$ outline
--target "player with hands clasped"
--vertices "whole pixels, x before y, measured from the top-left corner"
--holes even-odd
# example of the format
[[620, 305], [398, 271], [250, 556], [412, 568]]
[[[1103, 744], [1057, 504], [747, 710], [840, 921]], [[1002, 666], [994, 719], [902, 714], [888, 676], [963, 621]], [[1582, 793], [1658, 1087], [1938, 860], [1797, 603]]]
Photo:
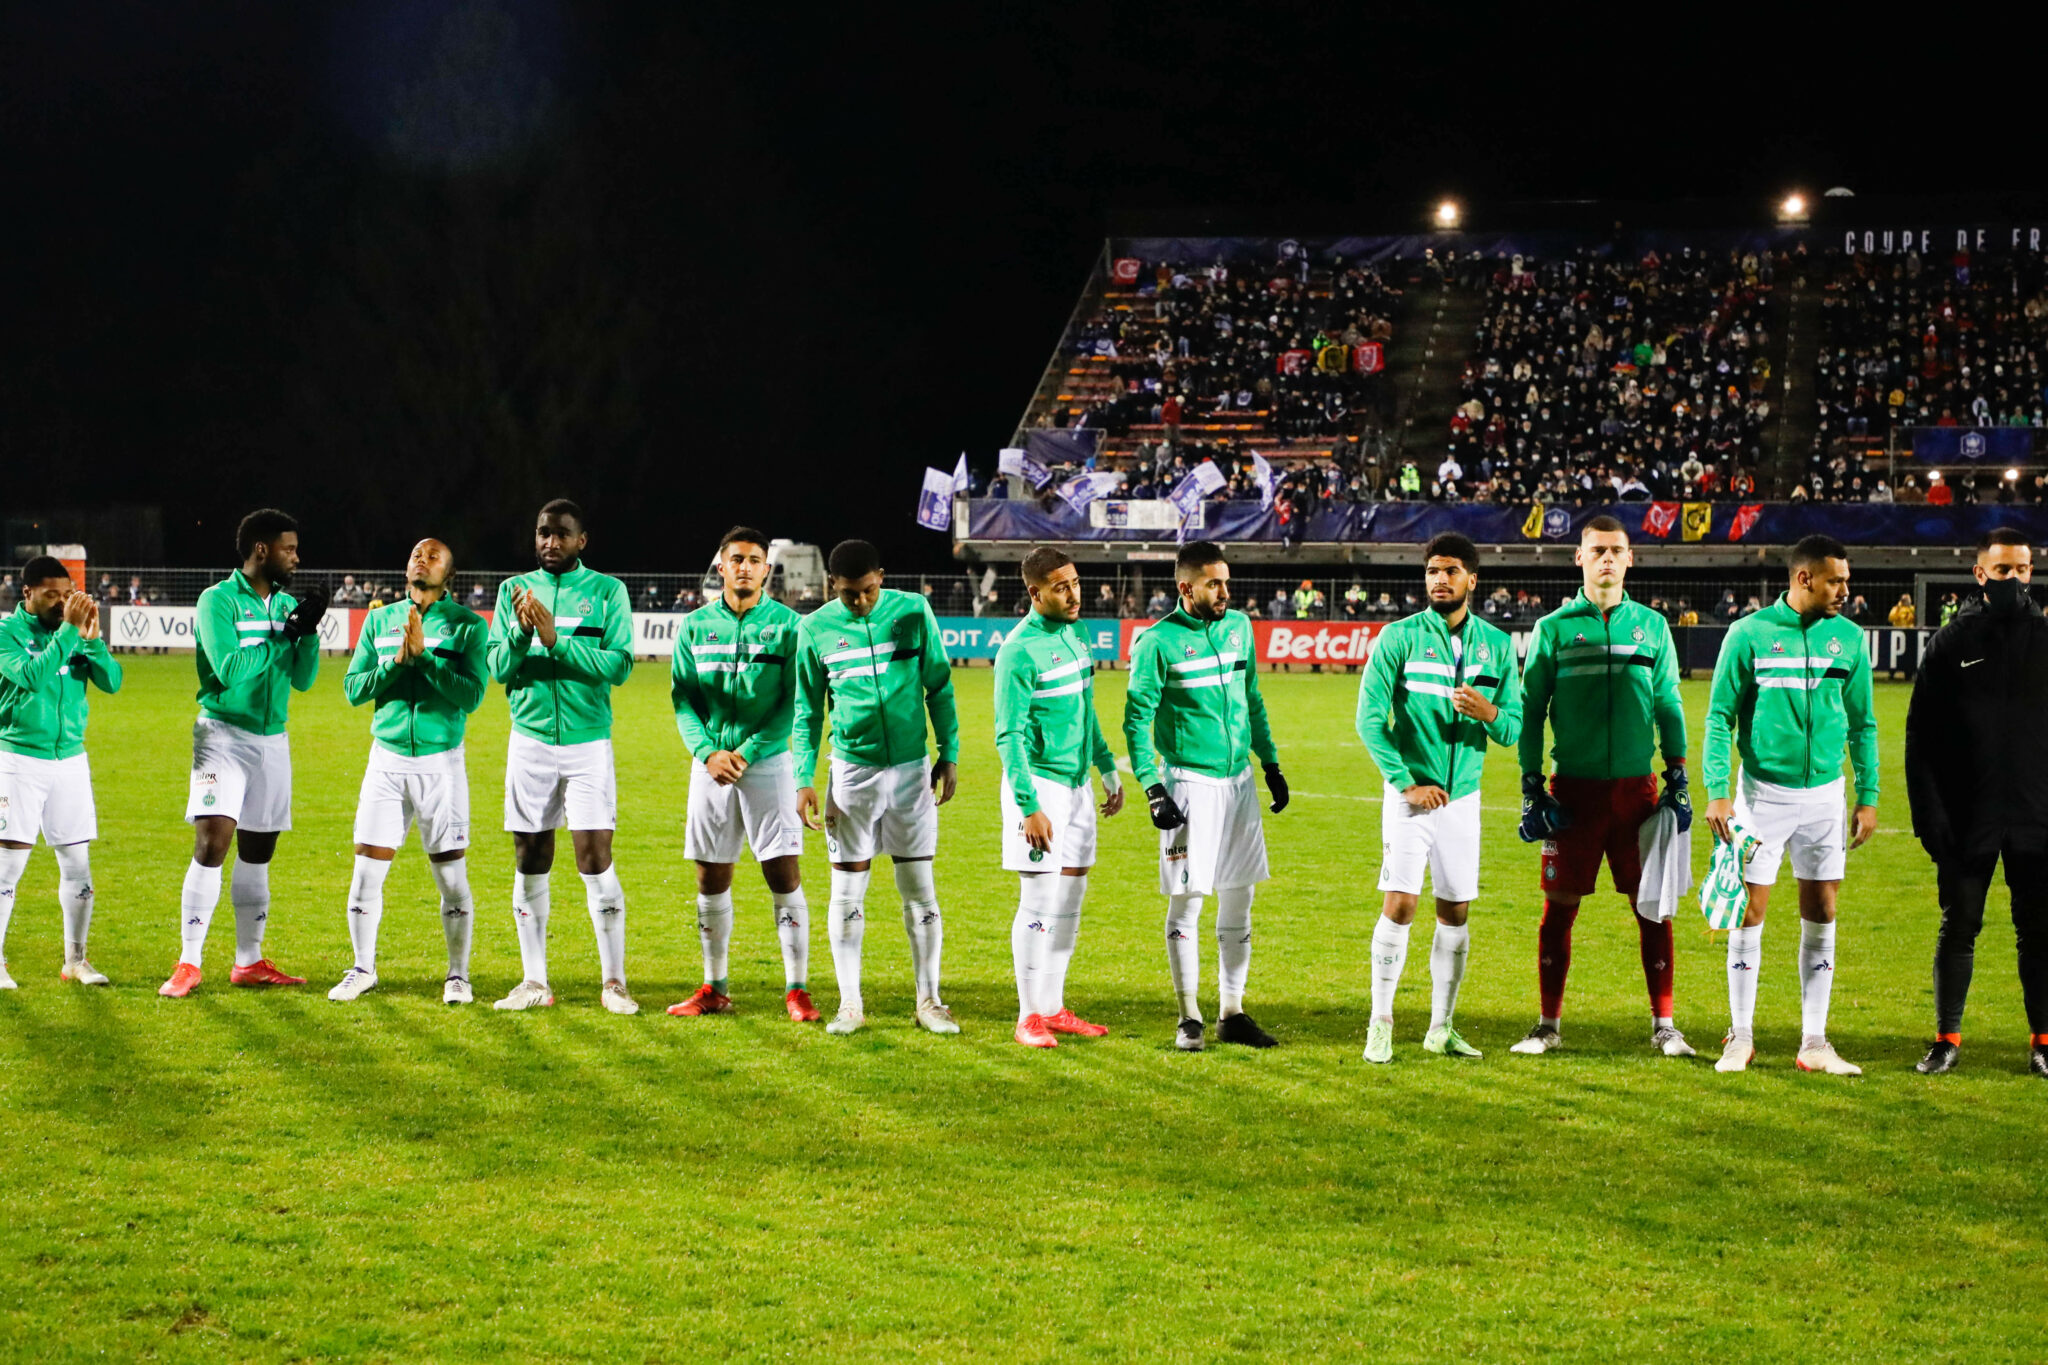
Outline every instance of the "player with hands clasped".
[[589, 540], [583, 510], [568, 499], [555, 499], [541, 508], [534, 531], [538, 569], [501, 584], [486, 646], [490, 676], [505, 686], [513, 724], [506, 755], [504, 822], [513, 839], [516, 867], [514, 910], [524, 978], [494, 1008], [521, 1011], [555, 1003], [548, 981], [548, 923], [557, 828], [568, 827], [599, 954], [602, 1006], [613, 1014], [632, 1015], [640, 1010], [624, 979], [626, 905], [612, 855], [617, 806], [610, 691], [628, 680], [634, 664], [630, 597], [622, 581], [591, 569], [580, 560]]
[[0, 623], [0, 989], [16, 988], [5, 962], [5, 942], [18, 888], [38, 836], [50, 845], [58, 864], [63, 937], [62, 980], [104, 986], [109, 982], [87, 959], [87, 941], [95, 901], [87, 848], [97, 836], [96, 808], [85, 746], [89, 686], [111, 695], [122, 686], [122, 669], [102, 638], [98, 604], [75, 586], [63, 563], [48, 555], [29, 559], [21, 573], [22, 600]]
[[[1702, 768], [1709, 799], [1703, 815], [1718, 840], [1731, 841], [1735, 823], [1758, 842], [1743, 874], [1749, 900], [1743, 922], [1729, 933], [1727, 955], [1731, 1024], [1716, 1071], [1744, 1071], [1755, 1055], [1753, 1020], [1764, 919], [1780, 864], [1789, 853], [1797, 883], [1802, 935], [1799, 956], [1802, 1040], [1795, 1062], [1800, 1070], [1852, 1076], [1861, 1070], [1842, 1059], [1825, 1035], [1835, 966], [1837, 896], [1848, 850], [1864, 845], [1876, 829], [1879, 776], [1871, 672], [1862, 629], [1840, 615], [1850, 596], [1848, 551], [1833, 537], [1813, 535], [1798, 542], [1790, 553], [1790, 587], [1774, 604], [1733, 624], [1723, 641], [1711, 688]], [[1845, 830], [1844, 748], [1853, 767], [1856, 797], [1851, 830]], [[1730, 769], [1731, 743], [1742, 759], [1739, 785]]]
[[[1522, 841], [1542, 843], [1541, 884], [1545, 900], [1539, 935], [1540, 1020], [1510, 1051], [1535, 1055], [1558, 1048], [1573, 924], [1583, 897], [1595, 892], [1601, 862], [1606, 861], [1615, 890], [1627, 897], [1635, 919], [1652, 1020], [1652, 1045], [1668, 1057], [1695, 1055], [1673, 1021], [1673, 906], [1659, 906], [1662, 919], [1642, 916], [1636, 895], [1642, 874], [1641, 832], [1661, 805], [1654, 765], [1661, 747], [1664, 763], [1662, 804], [1676, 810], [1681, 831], [1692, 822], [1686, 775], [1686, 726], [1672, 637], [1662, 614], [1628, 598], [1624, 584], [1633, 557], [1628, 535], [1617, 519], [1599, 515], [1585, 525], [1575, 557], [1583, 576], [1582, 593], [1536, 622], [1523, 670], [1524, 713], [1518, 745], [1523, 787]], [[1554, 776], [1546, 790], [1543, 774], [1545, 718], [1554, 729]]]
[[[937, 806], [951, 800], [956, 788], [959, 736], [950, 665], [933, 611], [921, 595], [885, 589], [879, 555], [869, 542], [849, 540], [837, 545], [827, 558], [829, 601], [801, 621], [793, 733], [799, 814], [808, 828], [823, 829], [832, 873], [829, 933], [841, 1002], [826, 1031], [848, 1035], [866, 1026], [861, 980], [866, 891], [874, 856], [890, 855], [911, 950], [918, 1026], [941, 1035], [960, 1031], [939, 993], [944, 929], [932, 872], [938, 837]], [[833, 750], [821, 823], [815, 769], [828, 708]], [[927, 752], [926, 714], [938, 755], [934, 763]]]
[[1475, 1058], [1482, 1054], [1457, 1033], [1452, 1020], [1468, 954], [1470, 904], [1477, 894], [1480, 845], [1480, 788], [1487, 745], [1514, 746], [1522, 729], [1522, 695], [1511, 639], [1469, 610], [1479, 560], [1476, 545], [1459, 533], [1437, 535], [1425, 549], [1426, 610], [1387, 625], [1376, 640], [1361, 685], [1355, 728], [1384, 777], [1382, 820], [1383, 857], [1378, 884], [1384, 904], [1372, 938], [1372, 1014], [1363, 1058], [1376, 1064], [1392, 1061], [1392, 1007], [1407, 956], [1408, 940], [1427, 870], [1436, 896], [1436, 925], [1431, 945], [1432, 1013], [1424, 1049], [1444, 1055]]
[[286, 729], [290, 692], [310, 690], [317, 675], [320, 625], [328, 595], [316, 586], [296, 599], [288, 590], [299, 564], [298, 524], [281, 510], [261, 509], [243, 518], [236, 536], [243, 567], [202, 593], [196, 613], [199, 718], [195, 725], [186, 818], [194, 827], [195, 847], [181, 893], [181, 956], [172, 976], [158, 990], [164, 997], [183, 998], [201, 981], [203, 948], [220, 893], [221, 869], [232, 843], [238, 856], [229, 889], [236, 920], [236, 953], [230, 983], [237, 986], [300, 985], [305, 978], [287, 975], [264, 957], [262, 947], [270, 905], [268, 870], [280, 833], [291, 828], [291, 755]]
[[442, 1001], [462, 1005], [474, 1000], [469, 974], [475, 907], [466, 871], [466, 851], [470, 841], [470, 806], [464, 747], [467, 719], [480, 705], [487, 684], [486, 627], [483, 618], [448, 595], [455, 559], [447, 544], [430, 538], [417, 543], [407, 559], [407, 595], [367, 614], [342, 686], [351, 705], [372, 704], [372, 745], [360, 791], [354, 830], [354, 870], [348, 895], [347, 922], [354, 960], [328, 995], [332, 1001], [353, 1001], [378, 984], [377, 947], [387, 876], [409, 827], [416, 823], [437, 889], [448, 962]]
[[1251, 910], [1256, 886], [1270, 875], [1251, 759], [1260, 760], [1274, 814], [1283, 810], [1290, 799], [1258, 682], [1253, 631], [1246, 615], [1230, 609], [1230, 569], [1220, 545], [1196, 540], [1183, 546], [1175, 559], [1179, 600], [1176, 610], [1144, 631], [1133, 645], [1123, 727], [1131, 762], [1160, 836], [1161, 889], [1168, 899], [1165, 933], [1169, 968], [1180, 1014], [1175, 1043], [1183, 1052], [1204, 1050], [1204, 1023], [1200, 1008], [1199, 921], [1205, 895], [1217, 896], [1219, 1040], [1262, 1049], [1276, 1042], [1242, 1010], [1251, 954]]
[[1089, 870], [1096, 860], [1097, 811], [1090, 788], [1090, 768], [1099, 773], [1105, 795], [1100, 814], [1116, 816], [1125, 800], [1115, 762], [1094, 708], [1092, 648], [1078, 626], [1082, 602], [1079, 574], [1068, 554], [1044, 545], [1026, 554], [1021, 567], [1033, 610], [1003, 641], [995, 666], [995, 738], [1004, 773], [1000, 794], [1003, 867], [1020, 875], [1020, 898], [1011, 937], [1019, 1006], [1016, 1042], [1045, 1049], [1057, 1045], [1055, 1034], [1097, 1037], [1110, 1031], [1077, 1016], [1064, 1002], [1065, 982], [1076, 944]]
[[743, 846], [751, 846], [771, 896], [784, 965], [786, 1014], [794, 1022], [814, 1022], [820, 1017], [808, 994], [809, 917], [799, 866], [803, 840], [790, 740], [793, 723], [799, 614], [767, 594], [769, 540], [761, 531], [736, 526], [726, 533], [716, 554], [722, 592], [686, 617], [677, 633], [671, 669], [671, 699], [679, 732], [691, 756], [684, 853], [697, 864], [697, 915], [705, 980], [689, 998], [668, 1008], [673, 1016], [692, 1017], [732, 1012], [727, 963], [734, 916], [732, 881]]

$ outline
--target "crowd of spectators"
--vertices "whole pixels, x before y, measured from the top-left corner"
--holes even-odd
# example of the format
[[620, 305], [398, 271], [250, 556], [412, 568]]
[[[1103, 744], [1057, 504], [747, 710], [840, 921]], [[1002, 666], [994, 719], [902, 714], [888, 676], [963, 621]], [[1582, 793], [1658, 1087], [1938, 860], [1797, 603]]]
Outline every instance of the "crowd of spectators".
[[1517, 256], [1496, 263], [1472, 356], [1465, 368], [1443, 458], [1433, 469], [1411, 460], [1392, 473], [1387, 496], [1407, 499], [1583, 502], [1715, 499], [1753, 496], [1763, 433], [1772, 416], [1767, 353], [1773, 281], [1783, 262], [1767, 254], [1681, 250], [1629, 260], [1604, 259], [1587, 250], [1553, 262]]

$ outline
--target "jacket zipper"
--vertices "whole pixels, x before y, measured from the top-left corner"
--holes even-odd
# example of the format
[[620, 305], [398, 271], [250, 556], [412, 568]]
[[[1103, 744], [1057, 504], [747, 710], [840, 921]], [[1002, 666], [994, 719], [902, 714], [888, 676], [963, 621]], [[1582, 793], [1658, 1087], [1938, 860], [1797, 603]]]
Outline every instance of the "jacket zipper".
[[1606, 743], [1606, 754], [1605, 775], [1610, 781], [1613, 776], [1613, 724], [1614, 716], [1612, 630], [1611, 614], [1602, 608], [1606, 698], [1606, 723], [1603, 727]]

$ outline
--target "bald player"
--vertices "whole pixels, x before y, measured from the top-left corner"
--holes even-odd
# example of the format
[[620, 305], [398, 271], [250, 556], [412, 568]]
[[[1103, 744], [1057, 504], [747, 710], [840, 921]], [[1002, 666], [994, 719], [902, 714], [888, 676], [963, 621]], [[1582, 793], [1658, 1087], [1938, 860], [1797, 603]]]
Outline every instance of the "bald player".
[[378, 984], [377, 941], [384, 908], [384, 883], [408, 829], [416, 823], [437, 888], [448, 956], [443, 1001], [463, 1005], [474, 999], [468, 975], [474, 910], [464, 862], [470, 839], [469, 795], [463, 746], [467, 718], [480, 704], [487, 683], [486, 625], [479, 615], [448, 596], [455, 558], [447, 545], [431, 537], [413, 547], [406, 570], [407, 596], [367, 614], [343, 685], [351, 705], [373, 704], [372, 746], [360, 793], [354, 831], [354, 869], [346, 908], [353, 961], [328, 998], [351, 1002]]

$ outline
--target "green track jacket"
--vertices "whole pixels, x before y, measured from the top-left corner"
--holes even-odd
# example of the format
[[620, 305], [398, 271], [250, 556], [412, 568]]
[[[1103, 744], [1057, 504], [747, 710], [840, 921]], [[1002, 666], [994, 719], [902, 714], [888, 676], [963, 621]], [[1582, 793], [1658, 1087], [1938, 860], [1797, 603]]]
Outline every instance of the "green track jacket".
[[[1488, 741], [1504, 746], [1515, 746], [1522, 729], [1522, 692], [1510, 636], [1469, 611], [1461, 631], [1463, 659], [1454, 652], [1451, 632], [1437, 612], [1427, 609], [1387, 625], [1376, 638], [1360, 690], [1355, 729], [1388, 783], [1400, 791], [1416, 785], [1438, 785], [1454, 800], [1479, 790]], [[1452, 701], [1456, 687], [1469, 684], [1500, 708], [1491, 725], [1457, 714]]]
[[463, 743], [467, 717], [480, 705], [486, 685], [486, 626], [480, 615], [444, 595], [421, 610], [424, 653], [406, 664], [395, 662], [413, 604], [408, 597], [368, 613], [342, 686], [352, 706], [374, 701], [372, 731], [374, 742], [393, 753], [416, 757], [450, 751]]
[[1845, 746], [1853, 766], [1857, 805], [1876, 805], [1879, 789], [1877, 727], [1873, 710], [1873, 686], [1863, 629], [1840, 615], [1804, 621], [1782, 594], [1776, 603], [1733, 624], [1724, 639], [1713, 677], [1706, 728], [1704, 779], [1710, 800], [1732, 796], [1731, 739], [1739, 750], [1744, 770], [1757, 779], [1794, 789], [1821, 786], [1840, 777]]
[[280, 632], [298, 600], [282, 589], [274, 589], [267, 600], [256, 593], [239, 569], [226, 580], [202, 591], [196, 613], [198, 700], [203, 715], [261, 736], [281, 733], [286, 729], [290, 691], [309, 691], [318, 673], [318, 635], [311, 634], [287, 643]]
[[[489, 632], [486, 655], [490, 678], [505, 685], [515, 731], [549, 745], [567, 745], [609, 738], [612, 728], [611, 689], [627, 681], [633, 667], [633, 625], [628, 591], [620, 580], [592, 570], [580, 563], [559, 576], [541, 568], [505, 581], [500, 587]], [[537, 635], [520, 624], [510, 604], [514, 586], [534, 592], [554, 613], [557, 636], [553, 649], [542, 648]]]
[[950, 664], [933, 611], [921, 595], [884, 589], [866, 617], [856, 617], [836, 598], [801, 619], [793, 729], [796, 776], [799, 786], [812, 786], [829, 701], [832, 747], [837, 756], [860, 766], [888, 767], [926, 757], [926, 711], [941, 762], [958, 762], [959, 735]]
[[1583, 592], [1537, 622], [1522, 670], [1524, 702], [1518, 753], [1523, 774], [1542, 773], [1544, 725], [1547, 716], [1556, 737], [1552, 751], [1556, 773], [1573, 778], [1606, 779], [1638, 777], [1653, 774], [1660, 745], [1667, 765], [1687, 757], [1687, 736], [1673, 641], [1663, 615], [1626, 597], [1610, 612], [1604, 612]]
[[788, 750], [794, 714], [799, 624], [802, 618], [788, 606], [764, 596], [742, 616], [734, 613], [722, 594], [686, 616], [677, 633], [671, 667], [671, 697], [678, 729], [690, 754], [700, 762], [718, 751], [732, 751], [749, 764]]
[[1032, 779], [1035, 774], [1072, 788], [1087, 784], [1090, 768], [1111, 776], [1117, 768], [1094, 707], [1092, 650], [1080, 627], [1072, 623], [1052, 622], [1035, 610], [1004, 639], [995, 664], [995, 738], [1005, 777], [1022, 813], [1029, 816], [1040, 809]]
[[1247, 768], [1254, 753], [1264, 765], [1280, 761], [1257, 680], [1255, 638], [1247, 616], [1231, 610], [1215, 621], [1203, 621], [1179, 607], [1140, 635], [1133, 646], [1123, 722], [1128, 751], [1141, 789], [1159, 783], [1160, 762], [1213, 778], [1232, 778]]
[[111, 695], [121, 689], [123, 670], [102, 639], [83, 641], [76, 627], [61, 621], [56, 631], [46, 631], [24, 604], [0, 621], [0, 750], [43, 759], [66, 759], [83, 752], [88, 718], [87, 684]]

